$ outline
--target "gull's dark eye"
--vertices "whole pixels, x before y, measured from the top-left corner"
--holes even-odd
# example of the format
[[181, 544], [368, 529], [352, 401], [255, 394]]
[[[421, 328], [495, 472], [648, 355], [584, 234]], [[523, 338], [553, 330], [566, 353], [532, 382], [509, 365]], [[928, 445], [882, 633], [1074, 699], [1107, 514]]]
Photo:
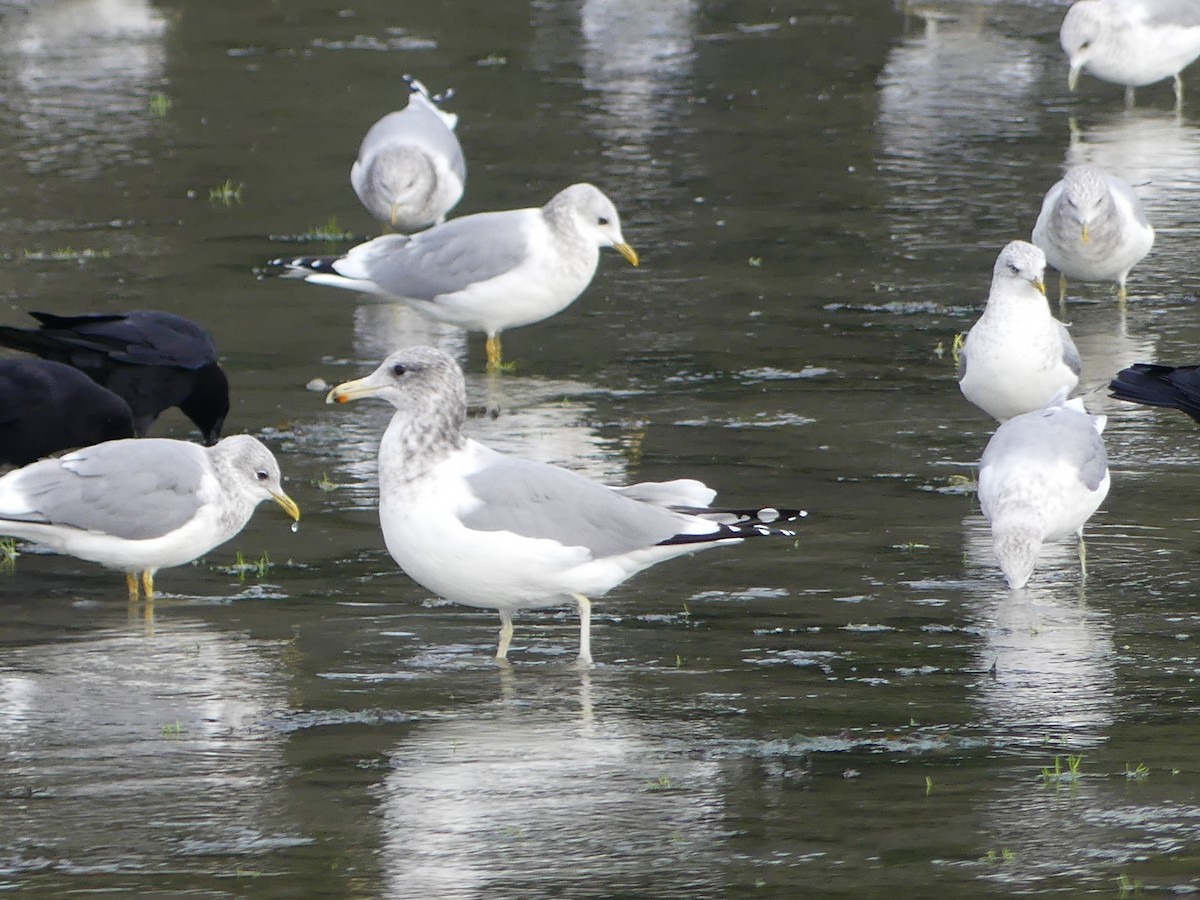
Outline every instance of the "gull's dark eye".
[[1015, 264], [1009, 262], [1008, 269], [1014, 274], [1019, 273], [1019, 267]]
[[609, 224], [609, 218], [601, 216], [597, 219], [598, 225], [605, 226]]
[[266, 481], [270, 478], [267, 472], [263, 470], [256, 471], [256, 476], [259, 481]]
[[406, 374], [407, 368], [402, 364], [398, 363], [392, 366], [392, 372], [394, 376], [400, 377]]

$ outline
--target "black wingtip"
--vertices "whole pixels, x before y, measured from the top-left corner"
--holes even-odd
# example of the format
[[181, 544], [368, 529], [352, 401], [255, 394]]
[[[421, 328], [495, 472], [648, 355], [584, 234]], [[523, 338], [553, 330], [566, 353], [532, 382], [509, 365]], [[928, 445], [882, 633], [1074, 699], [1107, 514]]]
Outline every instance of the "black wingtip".
[[309, 271], [327, 273], [332, 273], [336, 270], [332, 267], [339, 257], [332, 256], [320, 256], [302, 257], [279, 257], [271, 259], [266, 264], [271, 267], [281, 268], [287, 271]]
[[706, 509], [692, 511], [698, 516], [715, 522], [719, 527], [717, 531], [701, 534], [679, 534], [661, 542], [660, 545], [672, 545], [694, 543], [706, 543], [737, 538], [776, 536], [781, 537], [796, 537], [796, 530], [787, 526], [806, 518], [808, 514], [807, 510], [773, 507], [764, 507], [755, 509]]

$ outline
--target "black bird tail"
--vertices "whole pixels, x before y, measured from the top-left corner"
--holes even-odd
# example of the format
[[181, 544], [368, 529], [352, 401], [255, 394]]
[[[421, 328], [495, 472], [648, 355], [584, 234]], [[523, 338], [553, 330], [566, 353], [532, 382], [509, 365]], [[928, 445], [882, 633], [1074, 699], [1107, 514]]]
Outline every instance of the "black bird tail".
[[706, 534], [679, 534], [658, 543], [661, 545], [674, 545], [692, 543], [708, 543], [721, 540], [761, 536], [772, 536], [795, 537], [796, 531], [785, 526], [798, 522], [809, 514], [805, 510], [765, 507], [756, 509], [676, 509], [717, 523], [720, 527], [718, 531]]
[[1182, 411], [1200, 424], [1200, 366], [1188, 366], [1174, 367], [1152, 364], [1136, 364], [1121, 371], [1109, 384], [1110, 394], [1113, 398], [1144, 405], [1177, 409]]

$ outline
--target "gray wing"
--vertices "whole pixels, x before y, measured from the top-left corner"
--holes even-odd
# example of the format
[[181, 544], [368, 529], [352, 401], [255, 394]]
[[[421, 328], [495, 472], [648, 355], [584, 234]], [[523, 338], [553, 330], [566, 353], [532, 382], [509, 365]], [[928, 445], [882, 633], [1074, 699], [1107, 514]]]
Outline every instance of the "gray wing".
[[1200, 5], [1193, 0], [1150, 0], [1148, 14], [1146, 20], [1151, 25], [1172, 25], [1182, 27], [1200, 27]]
[[467, 479], [481, 506], [461, 519], [467, 527], [484, 531], [506, 530], [525, 537], [555, 540], [567, 546], [583, 546], [596, 558], [619, 554], [653, 546], [688, 529], [689, 518], [663, 508], [634, 500], [567, 470], [543, 463], [508, 457], [487, 450], [487, 466]]
[[9, 474], [5, 479], [14, 479], [14, 488], [27, 502], [27, 510], [0, 510], [0, 518], [50, 524], [104, 533], [133, 540], [159, 537], [191, 520], [201, 506], [198, 493], [207, 465], [203, 449], [178, 440], [132, 439], [105, 443], [71, 453], [59, 459], [48, 459]]
[[365, 161], [385, 147], [394, 143], [413, 143], [446, 159], [452, 169], [460, 178], [465, 180], [465, 163], [460, 145], [453, 132], [442, 118], [435, 112], [419, 105], [411, 104], [403, 110], [389, 113], [376, 122], [365, 135], [360, 147], [359, 160]]
[[960, 348], [956, 366], [956, 375], [957, 379], [960, 384], [965, 377], [967, 371], [968, 355], [966, 342], [964, 341], [963, 346]]
[[1062, 322], [1058, 322], [1059, 332], [1062, 338], [1063, 346], [1063, 362], [1078, 378], [1082, 371], [1081, 358], [1077, 348], [1067, 328]]
[[[1111, 192], [1118, 197], [1123, 198], [1128, 206], [1133, 212], [1139, 224], [1143, 226], [1149, 225], [1144, 208], [1140, 199], [1129, 184], [1120, 179], [1106, 175], [1106, 181]], [[1200, 20], [1196, 23], [1200, 26]]]
[[407, 238], [398, 235], [386, 236], [353, 249], [333, 266], [338, 273], [351, 278], [366, 278], [394, 296], [431, 301], [440, 295], [453, 293], [505, 273], [526, 261], [529, 255], [530, 216], [540, 215], [540, 210], [514, 210], [479, 214], [454, 219]]

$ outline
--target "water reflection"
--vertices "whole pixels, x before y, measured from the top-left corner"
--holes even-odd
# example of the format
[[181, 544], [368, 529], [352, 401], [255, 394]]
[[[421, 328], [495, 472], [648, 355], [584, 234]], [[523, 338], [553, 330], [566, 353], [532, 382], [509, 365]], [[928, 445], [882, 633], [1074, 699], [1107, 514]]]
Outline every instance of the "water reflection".
[[135, 142], [150, 129], [149, 95], [161, 84], [165, 69], [166, 18], [146, 0], [43, 0], [27, 4], [0, 7], [0, 63], [9, 87], [4, 100], [18, 122], [18, 152], [31, 172], [51, 172], [86, 179], [101, 176], [113, 162], [133, 159]]
[[[5, 867], [29, 866], [65, 875], [143, 871], [166, 865], [168, 860], [193, 854], [252, 854], [305, 841], [283, 833], [272, 805], [272, 774], [279, 766], [278, 740], [257, 726], [285, 703], [286, 691], [274, 647], [160, 613], [151, 639], [142, 620], [91, 634], [87, 640], [9, 647], [0, 664], [0, 766], [4, 798], [29, 797], [30, 803], [8, 803], [0, 820], [0, 846], [5, 847]], [[67, 611], [77, 622], [88, 611], [76, 608]]]
[[[977, 224], [982, 219], [999, 219], [1007, 230], [1029, 215], [1029, 201], [1013, 186], [1019, 183], [1020, 156], [999, 161], [996, 150], [1036, 136], [1040, 129], [1037, 114], [1043, 50], [1032, 36], [1013, 37], [994, 28], [984, 17], [960, 8], [957, 13], [926, 10], [920, 20], [922, 29], [901, 39], [890, 53], [879, 81], [877, 128], [881, 147], [881, 173], [891, 184], [894, 228], [907, 249], [944, 250], [982, 239], [990, 247], [996, 236]], [[954, 212], [947, 211], [947, 197], [954, 197]]]
[[719, 763], [685, 752], [690, 741], [662, 737], [662, 731], [619, 712], [626, 687], [593, 682], [587, 673], [541, 673], [501, 685], [502, 700], [493, 706], [460, 709], [456, 718], [415, 729], [390, 755], [390, 770], [378, 792], [385, 838], [382, 859], [386, 896], [463, 898], [558, 893], [564, 884], [583, 885], [580, 879], [603, 870], [601, 893], [650, 896], [668, 870], [673, 889], [693, 897], [714, 890], [724, 808]]
[[[1080, 577], [1077, 543], [1073, 540], [1044, 544], [1029, 586], [1021, 591], [1008, 591], [995, 562], [988, 525], [981, 515], [969, 515], [963, 522], [967, 574], [980, 579], [980, 591], [968, 593], [969, 617], [981, 626], [985, 641], [979, 650], [980, 670], [993, 670], [992, 676], [980, 679], [978, 699], [981, 717], [998, 745], [1017, 750], [1076, 752], [1106, 742], [1115, 717], [1115, 647], [1107, 614], [1086, 604], [1086, 581]], [[1094, 554], [1097, 544], [1093, 537], [1089, 547]]]

